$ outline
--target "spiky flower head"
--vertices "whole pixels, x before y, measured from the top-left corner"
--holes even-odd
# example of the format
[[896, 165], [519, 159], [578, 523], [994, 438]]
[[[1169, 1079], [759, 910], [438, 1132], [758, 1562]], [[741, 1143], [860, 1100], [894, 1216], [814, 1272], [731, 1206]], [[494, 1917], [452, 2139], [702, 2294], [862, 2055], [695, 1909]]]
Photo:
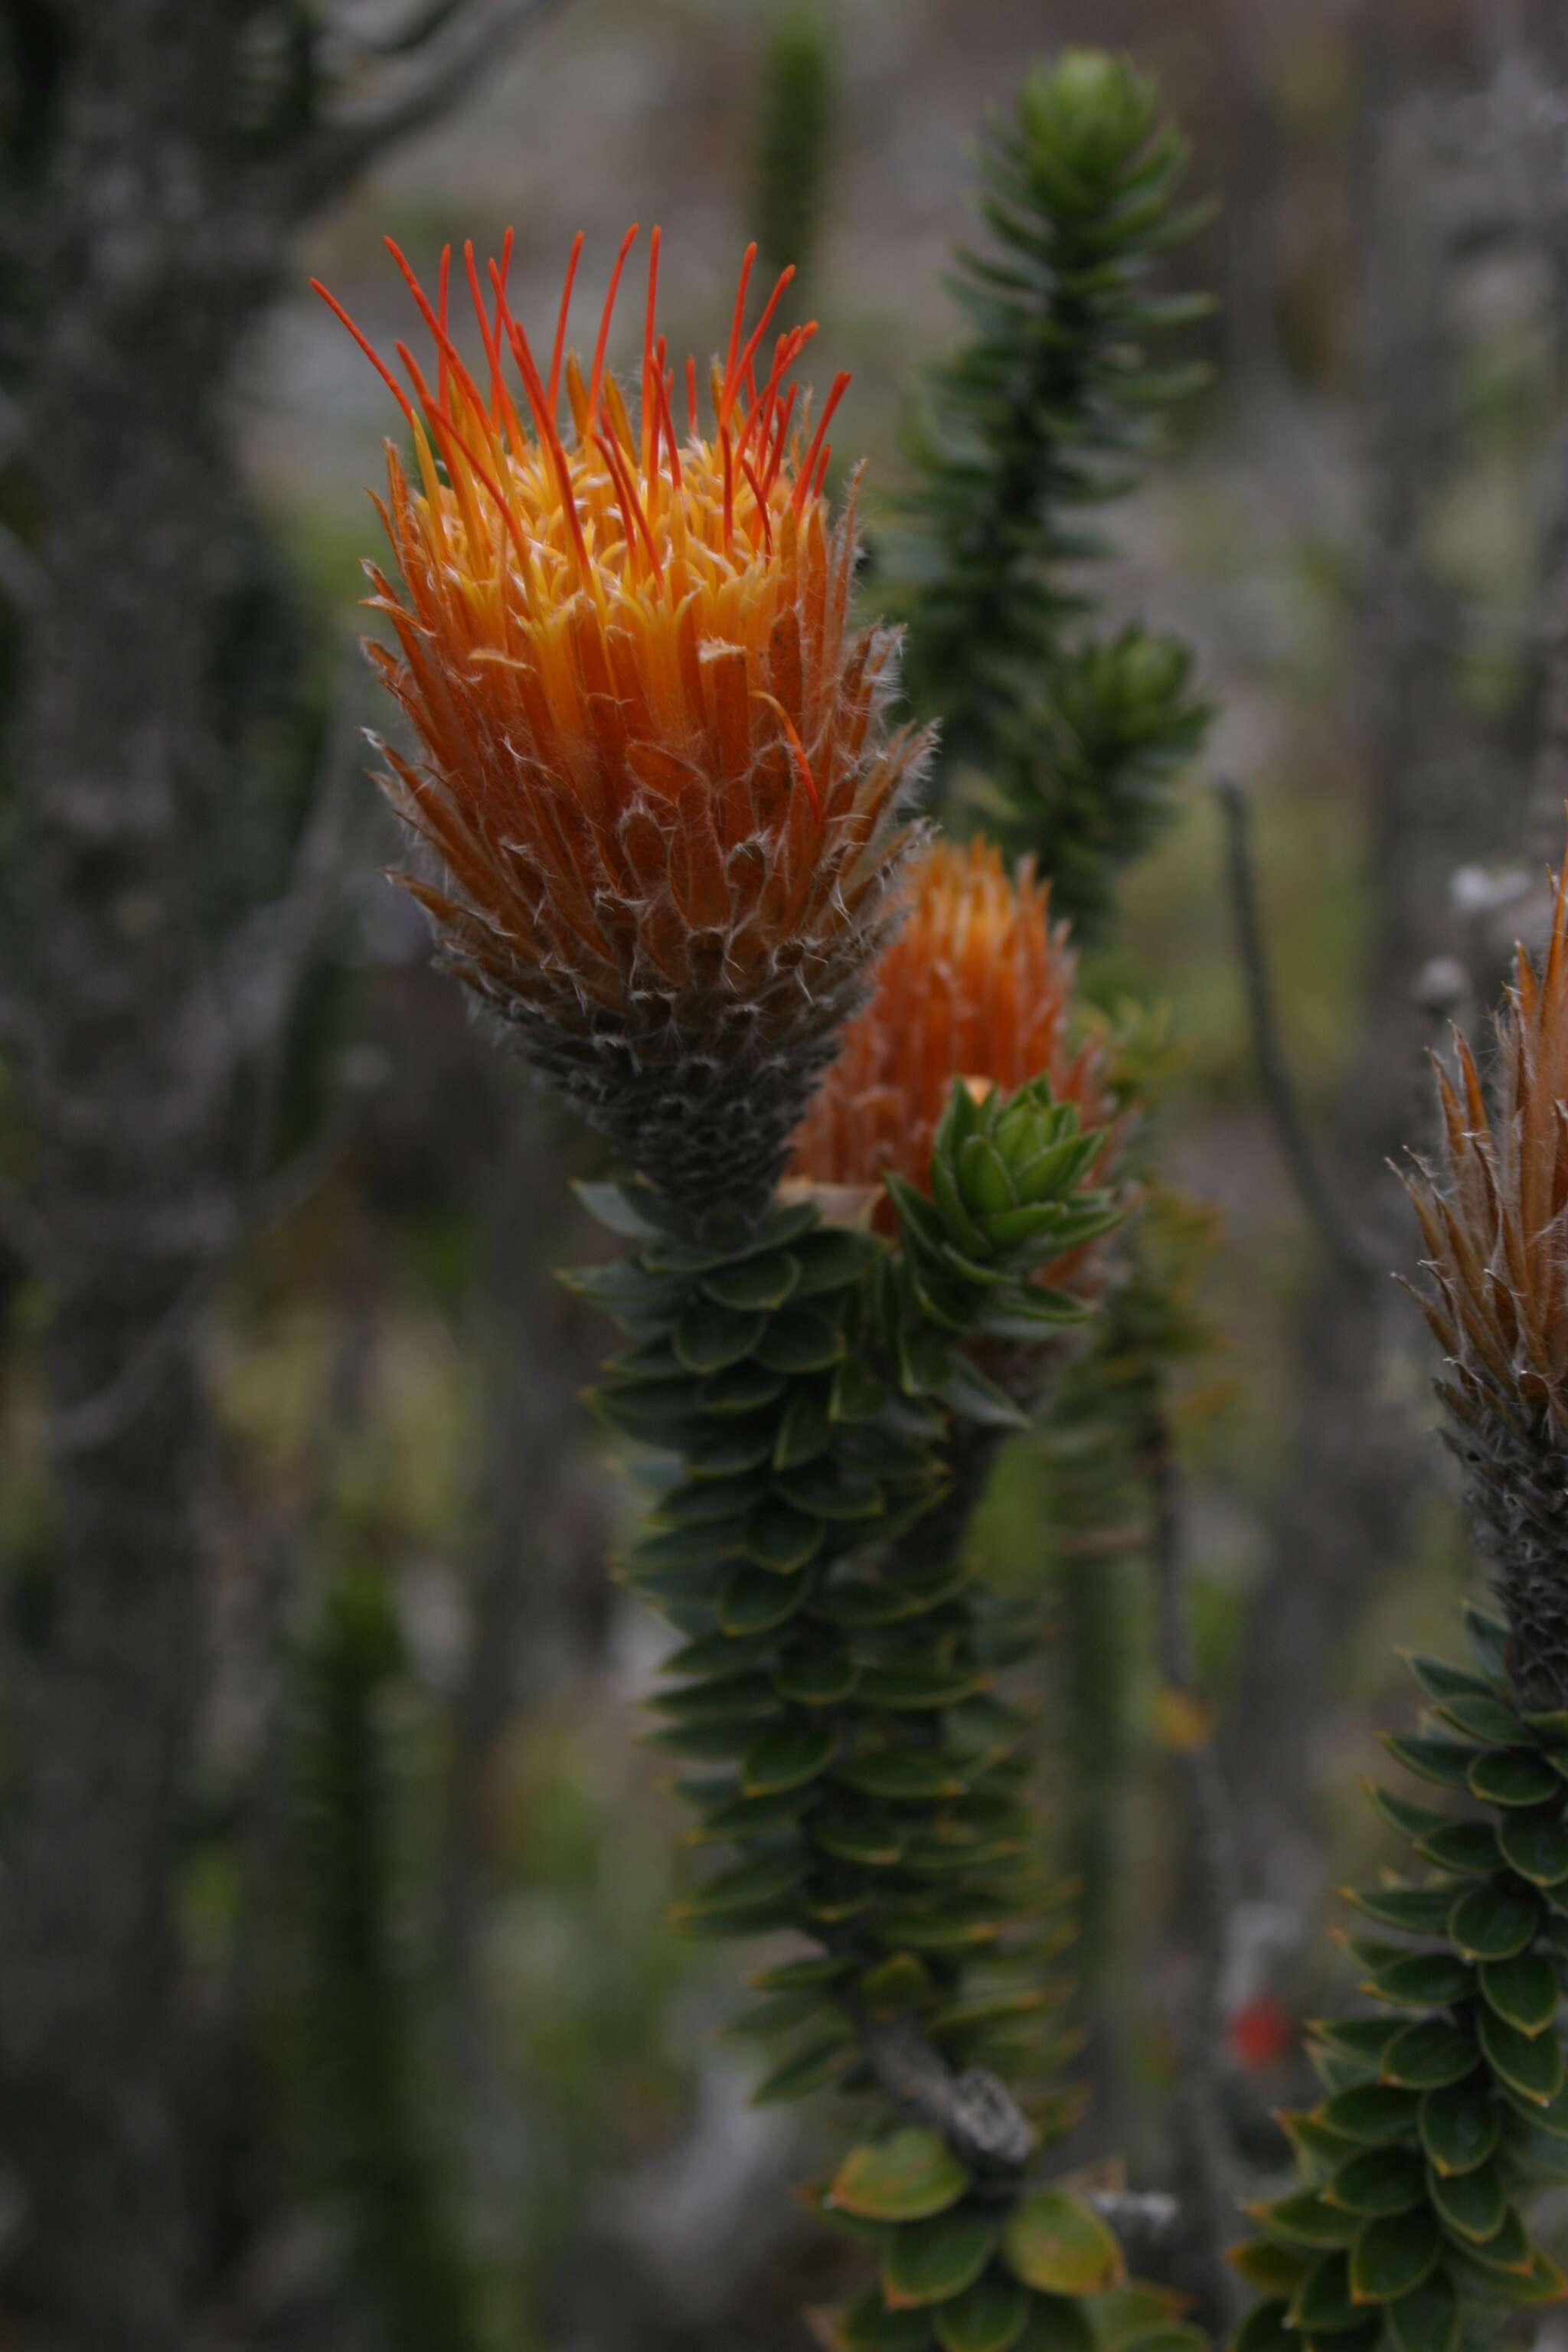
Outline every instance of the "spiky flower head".
[[[1096, 1046], [1075, 1038], [1071, 1017], [1076, 963], [1064, 926], [1050, 924], [1048, 883], [1037, 882], [1027, 860], [1010, 876], [999, 850], [978, 837], [963, 848], [938, 843], [910, 863], [905, 877], [906, 919], [878, 966], [873, 998], [848, 1027], [842, 1048], [796, 1133], [790, 1175], [821, 1187], [879, 1187], [889, 1173], [929, 1192], [933, 1143], [957, 1076], [977, 1096], [1012, 1093], [1044, 1076], [1057, 1102], [1073, 1104], [1084, 1129], [1103, 1129], [1111, 1109]], [[878, 1223], [891, 1230], [894, 1211], [884, 1194], [875, 1211]]]
[[1439, 1069], [1441, 1170], [1436, 1175], [1418, 1161], [1407, 1181], [1425, 1239], [1433, 1293], [1421, 1301], [1447, 1362], [1437, 1387], [1453, 1420], [1453, 1441], [1467, 1471], [1467, 1497], [1510, 1624], [1510, 1668], [1527, 1705], [1568, 1706], [1568, 867], [1558, 881], [1549, 947], [1539, 977], [1521, 948], [1498, 1024], [1497, 1106], [1490, 1113], [1474, 1058], [1463, 1039], [1458, 1044], [1458, 1084]]
[[711, 424], [700, 425], [693, 362], [678, 387], [655, 322], [659, 231], [652, 236], [636, 415], [604, 364], [613, 306], [635, 227], [621, 246], [586, 379], [565, 342], [578, 244], [574, 247], [548, 369], [542, 368], [507, 301], [507, 251], [481, 280], [469, 247], [463, 257], [483, 360], [471, 374], [447, 326], [448, 248], [433, 303], [395, 248], [435, 351], [428, 374], [401, 342], [407, 393], [333, 302], [399, 401], [414, 443], [414, 478], [391, 443], [383, 518], [403, 587], [366, 566], [399, 650], [368, 649], [419, 739], [417, 765], [385, 745], [383, 785], [441, 871], [401, 878], [434, 918], [445, 959], [550, 1076], [689, 1223], [756, 1211], [773, 1190], [803, 1107], [888, 933], [889, 882], [908, 841], [897, 814], [925, 751], [926, 737], [884, 726], [895, 678], [896, 636], [880, 627], [852, 635], [847, 614], [856, 551], [853, 496], [836, 523], [824, 496], [828, 423], [847, 379], [838, 376], [808, 442], [788, 377], [812, 328], [793, 328], [759, 357], [787, 271], [748, 334], [746, 255], [725, 360], [710, 371]]

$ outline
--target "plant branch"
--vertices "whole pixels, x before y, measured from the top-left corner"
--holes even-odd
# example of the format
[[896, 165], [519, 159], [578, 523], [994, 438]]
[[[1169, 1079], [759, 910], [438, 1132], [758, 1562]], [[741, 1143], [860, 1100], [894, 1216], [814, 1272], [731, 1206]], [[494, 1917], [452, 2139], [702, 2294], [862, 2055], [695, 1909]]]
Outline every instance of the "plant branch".
[[1283, 1158], [1300, 1202], [1323, 1247], [1342, 1273], [1359, 1284], [1373, 1277], [1380, 1263], [1333, 1194], [1309, 1129], [1281, 1042], [1262, 924], [1250, 835], [1250, 810], [1246, 792], [1232, 779], [1220, 779], [1214, 786], [1225, 829], [1226, 877], [1237, 954], [1245, 987], [1248, 1022], [1260, 1085]]
[[978, 2066], [954, 2072], [905, 2017], [886, 2023], [868, 2020], [862, 2012], [855, 2017], [864, 2053], [888, 2096], [943, 2133], [961, 2161], [983, 2175], [1022, 2173], [1037, 2149], [1037, 2137], [1016, 2100], [995, 2074]]
[[426, 36], [414, 46], [412, 59], [390, 77], [394, 86], [374, 101], [311, 130], [296, 147], [289, 163], [289, 205], [296, 214], [310, 213], [356, 176], [385, 148], [435, 123], [485, 76], [492, 73], [522, 34], [545, 21], [560, 0], [462, 0], [462, 5], [433, 11]]

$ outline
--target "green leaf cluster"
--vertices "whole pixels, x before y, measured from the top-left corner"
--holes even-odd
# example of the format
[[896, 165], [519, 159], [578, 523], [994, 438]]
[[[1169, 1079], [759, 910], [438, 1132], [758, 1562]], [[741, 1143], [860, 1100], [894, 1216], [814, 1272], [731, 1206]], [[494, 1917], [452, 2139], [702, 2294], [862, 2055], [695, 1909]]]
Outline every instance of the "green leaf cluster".
[[1084, 928], [1106, 910], [1118, 867], [1149, 843], [1168, 812], [1170, 778], [1199, 748], [1210, 714], [1193, 689], [1191, 656], [1178, 640], [1134, 627], [1096, 635], [1078, 571], [1109, 548], [1091, 514], [1131, 488], [1156, 440], [1158, 414], [1203, 381], [1201, 367], [1155, 365], [1149, 346], [1207, 311], [1204, 297], [1156, 292], [1149, 281], [1162, 256], [1204, 216], [1176, 201], [1188, 158], [1184, 140], [1161, 118], [1155, 84], [1121, 58], [1072, 49], [1028, 76], [1013, 122], [993, 134], [981, 158], [982, 212], [993, 239], [988, 252], [961, 252], [955, 290], [973, 321], [973, 336], [934, 377], [910, 497], [909, 691], [919, 708], [941, 714], [950, 766], [984, 771], [988, 823], [1052, 877], [1057, 907]]
[[1237, 2266], [1265, 2295], [1235, 2338], [1235, 2352], [1331, 2346], [1339, 2352], [1457, 2352], [1479, 2320], [1568, 2298], [1568, 2278], [1530, 2235], [1520, 2200], [1545, 2183], [1568, 2181], [1568, 2082], [1556, 2020], [1568, 1944], [1568, 1717], [1526, 1715], [1512, 1697], [1504, 1663], [1505, 1627], [1475, 1609], [1468, 1612], [1477, 1671], [1419, 1656], [1409, 1662], [1433, 1711], [1418, 1734], [1386, 1742], [1395, 1759], [1444, 1794], [1439, 1807], [1374, 1790], [1376, 1806], [1411, 1844], [1423, 1870], [1349, 1895], [1373, 1932], [1350, 1939], [1372, 2013], [1315, 2026], [1311, 2054], [1326, 2095], [1317, 2108], [1285, 2117], [1303, 2184], [1288, 2197], [1249, 2210], [1259, 2235], [1236, 2251]]
[[[626, 1580], [685, 1637], [667, 1663], [652, 1743], [681, 1766], [700, 1874], [674, 1916], [693, 1935], [731, 1938], [795, 1929], [803, 1950], [752, 1979], [758, 2000], [734, 2028], [765, 2046], [763, 2101], [792, 2100], [822, 2087], [876, 2092], [868, 2034], [906, 2025], [955, 2073], [979, 2065], [1004, 2073], [1043, 2140], [1058, 2134], [1077, 2113], [1058, 2077], [1072, 2047], [1058, 2021], [1064, 1989], [1045, 1969], [1072, 1932], [1037, 1859], [1024, 1795], [1030, 1717], [994, 1686], [1019, 1651], [1013, 1620], [972, 1584], [958, 1521], [943, 1511], [955, 1425], [1016, 1421], [1018, 1409], [972, 1360], [972, 1348], [1050, 1338], [1076, 1304], [1037, 1284], [1038, 1271], [1105, 1233], [1119, 1210], [1087, 1181], [1103, 1144], [1042, 1082], [979, 1102], [956, 1087], [934, 1147], [935, 1204], [900, 1189], [901, 1245], [823, 1222], [815, 1204], [779, 1205], [755, 1228], [696, 1243], [672, 1229], [655, 1193], [638, 1183], [579, 1188], [599, 1219], [637, 1245], [626, 1259], [568, 1279], [613, 1315], [628, 1336], [594, 1397], [606, 1421], [674, 1460], [625, 1565]], [[889, 2267], [868, 2300], [832, 2319], [833, 2342], [915, 2341], [958, 2346], [1073, 2343], [1068, 2258], [1005, 2234], [1017, 2181], [977, 2187], [939, 2139], [936, 2186], [907, 2191], [925, 2210], [876, 2214], [834, 2187], [822, 2210], [874, 2237]], [[1121, 2275], [1117, 2247], [1087, 2207], [1082, 2223], [1100, 2251], [1096, 2292]], [[877, 2141], [849, 2161], [849, 2179], [883, 2176]], [[908, 2221], [921, 2234], [884, 2243], [884, 2226]]]
[[809, 2315], [814, 2332], [828, 2352], [1204, 2352], [1205, 2338], [1178, 2320], [1179, 2298], [1163, 2289], [1126, 2282], [1122, 2252], [1114, 2234], [1089, 2202], [1059, 2187], [1038, 2188], [998, 2200], [990, 2184], [972, 2177], [936, 2131], [908, 2126], [855, 2147], [814, 2200], [826, 2221], [874, 2249], [879, 2268], [877, 2283], [851, 2303]]
[[1037, 1344], [1059, 1326], [1081, 1321], [1089, 1310], [1081, 1298], [1040, 1278], [1106, 1234], [1125, 1213], [1113, 1194], [1087, 1181], [1106, 1146], [1103, 1130], [1083, 1130], [1077, 1104], [1058, 1099], [1043, 1076], [1007, 1096], [994, 1088], [980, 1101], [962, 1080], [956, 1080], [932, 1144], [930, 1199], [895, 1174], [886, 1180], [900, 1217], [902, 1255], [898, 1272], [903, 1296], [897, 1321], [904, 1385], [911, 1394], [934, 1396], [973, 1418], [1005, 1426], [1028, 1425], [1017, 1404], [973, 1359], [972, 1341]]

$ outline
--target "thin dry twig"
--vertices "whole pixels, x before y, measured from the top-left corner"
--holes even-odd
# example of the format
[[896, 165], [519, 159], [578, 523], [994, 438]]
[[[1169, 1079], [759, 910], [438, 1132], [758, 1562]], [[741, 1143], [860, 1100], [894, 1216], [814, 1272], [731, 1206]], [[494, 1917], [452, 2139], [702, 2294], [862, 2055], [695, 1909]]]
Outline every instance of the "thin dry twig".
[[288, 202], [294, 213], [310, 213], [357, 176], [382, 150], [436, 122], [500, 63], [516, 41], [552, 15], [561, 0], [456, 0], [456, 5], [435, 6], [398, 46], [396, 65], [387, 66], [384, 54], [375, 80], [391, 86], [378, 89], [374, 101], [329, 119], [297, 145], [288, 165]]
[[1356, 1282], [1367, 1281], [1381, 1271], [1381, 1260], [1357, 1231], [1332, 1191], [1307, 1125], [1279, 1035], [1251, 849], [1249, 804], [1244, 790], [1233, 780], [1221, 779], [1214, 786], [1226, 832], [1226, 876], [1238, 958], [1245, 986], [1249, 1026], [1260, 1085], [1285, 1163], [1299, 1198], [1318, 1237], [1341, 1271]]

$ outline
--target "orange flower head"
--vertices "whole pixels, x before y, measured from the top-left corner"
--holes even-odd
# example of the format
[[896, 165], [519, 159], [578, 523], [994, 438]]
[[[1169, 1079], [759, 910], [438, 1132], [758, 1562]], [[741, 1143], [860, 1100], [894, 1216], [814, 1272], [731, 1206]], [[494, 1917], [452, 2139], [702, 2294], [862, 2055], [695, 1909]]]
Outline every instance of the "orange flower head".
[[926, 737], [884, 724], [895, 684], [896, 635], [850, 632], [847, 612], [856, 552], [853, 499], [835, 522], [824, 494], [829, 423], [847, 379], [837, 377], [811, 435], [790, 377], [812, 325], [765, 338], [790, 270], [747, 330], [748, 250], [724, 360], [710, 371], [710, 420], [700, 422], [693, 362], [679, 383], [655, 324], [659, 231], [652, 232], [636, 409], [605, 366], [611, 317], [635, 226], [620, 247], [586, 377], [566, 341], [581, 236], [574, 246], [548, 365], [540, 364], [507, 299], [510, 238], [482, 278], [468, 246], [463, 262], [483, 359], [471, 373], [448, 327], [449, 247], [432, 301], [393, 246], [434, 351], [426, 368], [399, 342], [406, 391], [322, 288], [400, 404], [413, 443], [413, 472], [388, 443], [388, 499], [377, 502], [402, 584], [366, 566], [398, 649], [366, 648], [418, 738], [416, 763], [384, 744], [383, 786], [439, 866], [434, 877], [398, 877], [433, 916], [445, 959], [640, 1171], [692, 1220], [765, 1201], [782, 1168], [791, 1130], [888, 934], [891, 877], [909, 841], [898, 814], [926, 751]]
[[[877, 1187], [889, 1170], [929, 1192], [931, 1144], [956, 1076], [981, 1088], [1013, 1089], [1046, 1075], [1058, 1097], [1077, 1102], [1085, 1129], [1104, 1126], [1112, 1112], [1098, 1050], [1072, 1040], [1070, 1019], [1076, 958], [1067, 946], [1067, 926], [1049, 924], [1049, 884], [1037, 881], [1028, 860], [1010, 877], [998, 848], [978, 838], [965, 847], [934, 845], [907, 870], [905, 923], [879, 963], [872, 999], [848, 1027], [841, 1051], [795, 1133], [791, 1176], [819, 1186]], [[896, 1220], [885, 1193], [876, 1208], [877, 1223], [890, 1232]]]
[[1407, 1184], [1421, 1224], [1434, 1294], [1422, 1302], [1446, 1360], [1438, 1389], [1456, 1423], [1454, 1442], [1468, 1474], [1468, 1496], [1514, 1632], [1516, 1679], [1552, 1706], [1568, 1705], [1568, 867], [1558, 880], [1549, 947], [1539, 977], [1522, 948], [1499, 1021], [1498, 1103], [1490, 1114], [1474, 1058], [1464, 1040], [1458, 1041], [1458, 1083], [1438, 1069], [1441, 1169], [1436, 1175], [1417, 1160]]

